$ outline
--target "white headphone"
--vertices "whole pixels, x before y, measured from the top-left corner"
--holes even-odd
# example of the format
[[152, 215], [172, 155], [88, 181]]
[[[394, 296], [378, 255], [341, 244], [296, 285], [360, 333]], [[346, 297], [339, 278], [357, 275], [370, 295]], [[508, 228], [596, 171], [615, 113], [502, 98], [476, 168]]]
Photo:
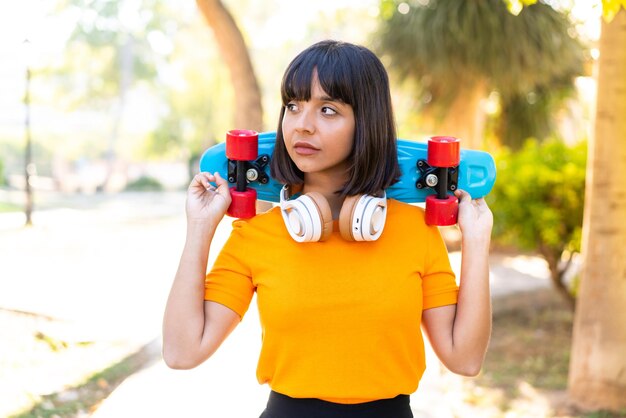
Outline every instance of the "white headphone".
[[[282, 217], [289, 233], [296, 242], [308, 242], [325, 241], [333, 231], [333, 221], [330, 207], [326, 199], [320, 193], [314, 192], [307, 193], [293, 200], [289, 200], [290, 194], [289, 186], [284, 185], [280, 193], [280, 204]], [[386, 193], [384, 191], [382, 197], [367, 195], [357, 195], [347, 197], [342, 206], [339, 217], [339, 227], [341, 236], [347, 241], [376, 241], [383, 232], [387, 211]]]

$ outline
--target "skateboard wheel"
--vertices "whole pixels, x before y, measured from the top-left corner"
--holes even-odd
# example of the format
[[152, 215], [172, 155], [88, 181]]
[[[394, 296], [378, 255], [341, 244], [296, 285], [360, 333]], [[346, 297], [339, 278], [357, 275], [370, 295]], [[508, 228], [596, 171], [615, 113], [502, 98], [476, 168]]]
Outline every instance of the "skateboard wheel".
[[258, 134], [256, 131], [248, 130], [231, 130], [227, 132], [226, 139], [226, 155], [228, 159], [238, 161], [252, 161], [256, 159], [258, 154]]
[[459, 165], [460, 161], [460, 141], [458, 138], [447, 136], [434, 136], [429, 138], [427, 150], [427, 162], [432, 167], [455, 167]]
[[458, 211], [458, 201], [456, 197], [452, 195], [449, 196], [445, 199], [440, 199], [435, 195], [430, 195], [426, 197], [426, 206], [425, 208], [426, 224], [442, 226], [453, 225], [457, 223]]
[[232, 201], [226, 213], [231, 217], [247, 219], [256, 216], [256, 206], [257, 194], [255, 189], [249, 188], [244, 191], [237, 191], [236, 187], [232, 187], [230, 190]]

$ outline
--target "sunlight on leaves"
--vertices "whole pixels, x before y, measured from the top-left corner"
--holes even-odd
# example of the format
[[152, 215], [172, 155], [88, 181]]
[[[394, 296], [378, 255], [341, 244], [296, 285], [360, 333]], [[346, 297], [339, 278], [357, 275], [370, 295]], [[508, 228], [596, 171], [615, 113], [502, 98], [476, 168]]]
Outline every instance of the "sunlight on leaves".
[[538, 1], [536, 0], [505, 0], [508, 9], [513, 15], [517, 16], [522, 10], [524, 6], [528, 6], [536, 3]]
[[626, 0], [602, 0], [603, 17], [607, 23], [612, 21], [612, 20], [622, 7], [626, 10]]

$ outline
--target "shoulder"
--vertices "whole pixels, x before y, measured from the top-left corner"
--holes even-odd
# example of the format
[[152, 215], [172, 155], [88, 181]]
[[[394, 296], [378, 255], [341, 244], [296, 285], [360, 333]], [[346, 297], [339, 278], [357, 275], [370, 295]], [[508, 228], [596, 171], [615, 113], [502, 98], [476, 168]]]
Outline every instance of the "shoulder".
[[240, 218], [233, 220], [233, 226], [241, 226], [248, 225], [257, 226], [275, 222], [281, 219], [280, 210], [279, 206], [274, 206], [265, 212], [259, 213], [251, 218], [246, 219]]
[[436, 237], [440, 235], [439, 228], [436, 226], [426, 224], [425, 211], [423, 207], [414, 204], [410, 204], [392, 199], [389, 199], [385, 228], [393, 232], [393, 236], [404, 236], [408, 235], [417, 236], [430, 239], [432, 237]]
[[283, 222], [279, 207], [276, 206], [265, 212], [248, 219], [235, 219], [232, 223], [233, 231], [238, 231], [238, 233], [248, 236], [253, 236], [257, 234], [263, 235], [269, 233], [275, 234], [279, 231], [284, 230]]
[[399, 220], [412, 222], [425, 225], [425, 213], [423, 207], [403, 202], [393, 199], [388, 199], [387, 203], [388, 205], [388, 217], [392, 220]]

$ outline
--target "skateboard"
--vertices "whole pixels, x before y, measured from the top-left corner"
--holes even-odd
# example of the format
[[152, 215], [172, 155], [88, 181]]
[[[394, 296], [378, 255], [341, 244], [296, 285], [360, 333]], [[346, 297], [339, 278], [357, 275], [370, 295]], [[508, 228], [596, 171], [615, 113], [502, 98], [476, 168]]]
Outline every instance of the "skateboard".
[[[426, 222], [431, 225], [456, 225], [458, 210], [458, 201], [452, 193], [458, 188], [465, 190], [474, 198], [483, 197], [491, 191], [496, 179], [496, 167], [493, 157], [487, 152], [460, 148], [460, 140], [454, 137], [432, 136], [425, 143], [401, 139], [397, 141], [398, 159], [402, 175], [399, 181], [386, 190], [386, 197], [409, 203], [425, 202]], [[282, 185], [269, 176], [269, 163], [272, 155], [276, 137], [276, 132], [259, 133], [249, 130], [232, 130], [227, 133], [225, 142], [212, 146], [204, 152], [200, 160], [200, 172], [217, 172], [231, 184], [232, 203], [227, 212], [229, 216], [240, 218], [250, 218], [256, 214], [256, 200], [279, 202]]]

